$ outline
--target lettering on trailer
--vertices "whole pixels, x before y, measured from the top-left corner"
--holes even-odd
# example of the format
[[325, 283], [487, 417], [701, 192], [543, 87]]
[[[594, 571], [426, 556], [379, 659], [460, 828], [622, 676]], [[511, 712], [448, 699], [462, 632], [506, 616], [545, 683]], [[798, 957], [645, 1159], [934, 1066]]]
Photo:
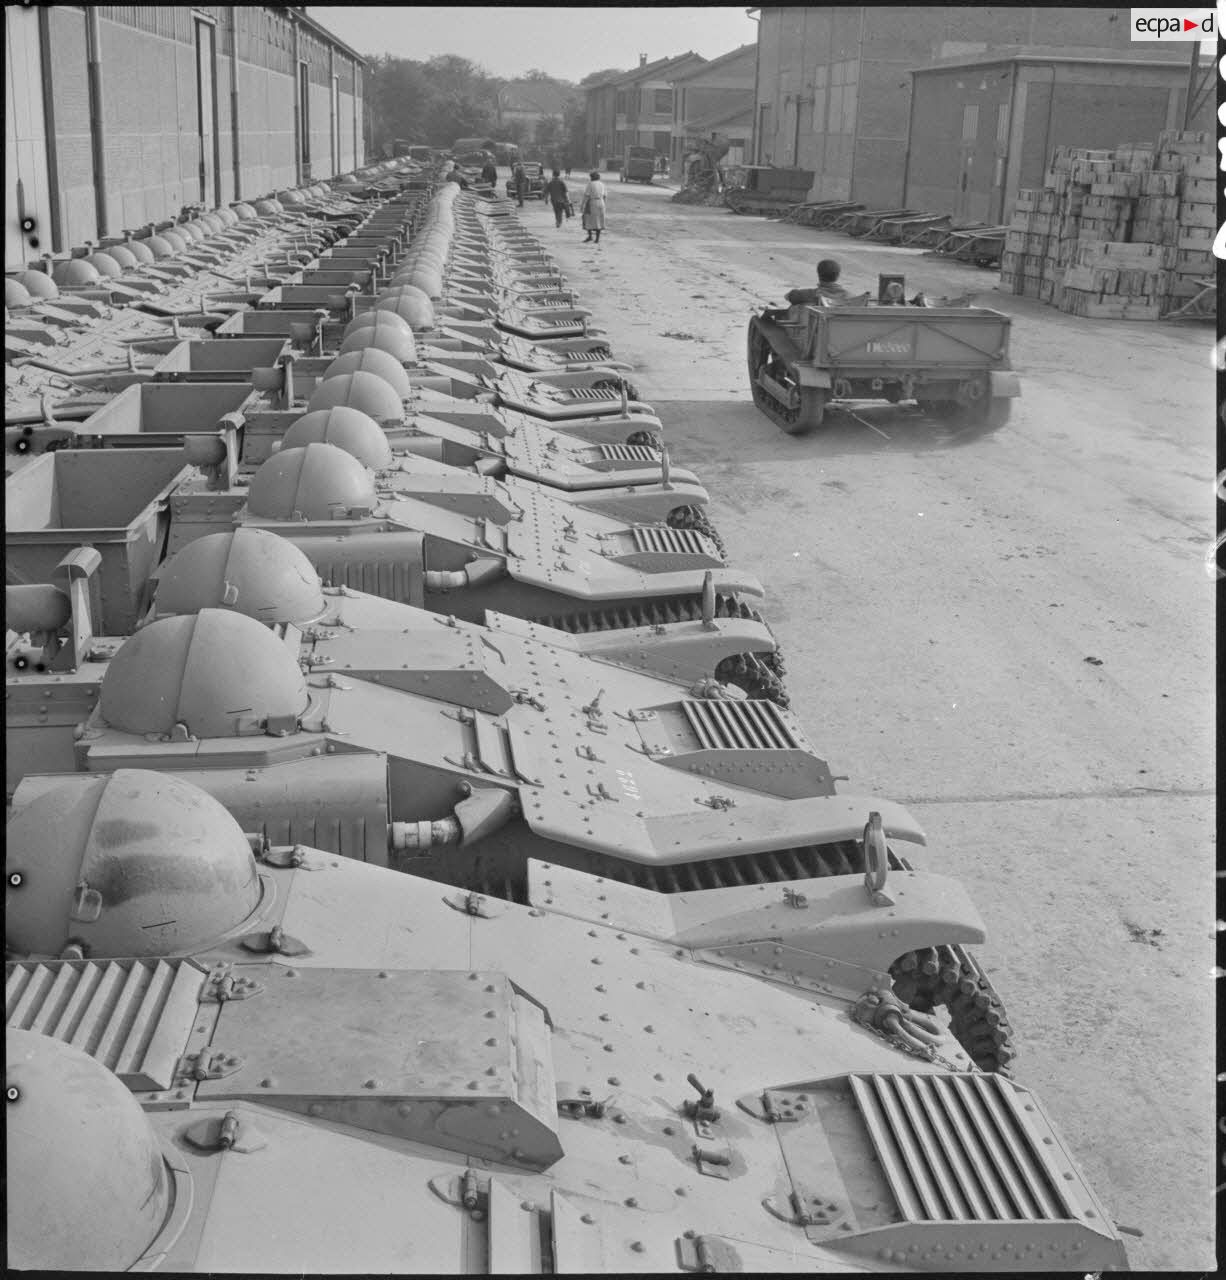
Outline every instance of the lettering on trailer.
[[910, 342], [906, 341], [874, 340], [869, 340], [866, 345], [866, 349], [869, 354], [907, 355], [911, 354], [912, 348]]
[[1131, 41], [1174, 40], [1214, 40], [1217, 35], [1216, 15], [1214, 9], [1131, 9], [1130, 31]]

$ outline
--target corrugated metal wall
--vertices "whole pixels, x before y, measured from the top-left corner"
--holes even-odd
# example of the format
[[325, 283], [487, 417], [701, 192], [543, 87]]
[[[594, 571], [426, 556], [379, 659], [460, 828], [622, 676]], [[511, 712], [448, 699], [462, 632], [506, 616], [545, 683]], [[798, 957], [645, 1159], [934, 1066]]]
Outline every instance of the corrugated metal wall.
[[[38, 13], [34, 9], [10, 5], [5, 7], [6, 106], [5, 111], [5, 172], [6, 208], [4, 252], [6, 269], [16, 269], [42, 252], [52, 250], [51, 200], [46, 145], [46, 124], [42, 94], [15, 91], [15, 84], [41, 84], [41, 44]], [[39, 243], [34, 247], [20, 222], [25, 215], [34, 219], [33, 235]]]
[[[847, 6], [763, 7], [759, 16], [755, 162], [815, 170], [810, 199], [852, 198], [880, 208], [902, 205], [910, 109], [910, 70], [940, 59], [996, 53], [1017, 53], [1028, 47], [1051, 46], [1062, 50], [1093, 49], [1122, 58], [1170, 58], [1186, 65], [1186, 57], [1174, 46], [1163, 49], [1131, 42], [1128, 22], [1112, 9], [1026, 6]], [[961, 129], [934, 141], [951, 149], [956, 162], [962, 156]], [[988, 169], [995, 175], [994, 135], [984, 138]]]
[[97, 238], [87, 65], [86, 15], [79, 7], [55, 6], [49, 14], [50, 37], [49, 41], [59, 197], [63, 238], [66, 245]]
[[[105, 177], [105, 230], [111, 233], [176, 216], [184, 205], [250, 199], [299, 183], [296, 126], [297, 81], [295, 43], [308, 73], [311, 176], [316, 180], [351, 170], [361, 162], [362, 70], [349, 54], [306, 27], [295, 38], [295, 24], [286, 11], [264, 6], [97, 6]], [[27, 203], [37, 200], [39, 214], [48, 224], [41, 249], [52, 249], [51, 196], [46, 175], [50, 168], [59, 205], [58, 246], [63, 249], [99, 238], [92, 130], [86, 10], [79, 6], [57, 5], [46, 10], [53, 136], [48, 144], [41, 111], [44, 77], [38, 54], [37, 11], [16, 10], [20, 28], [6, 17], [9, 50], [6, 143], [6, 204], [15, 210], [18, 178]], [[32, 255], [16, 230], [6, 227], [5, 260], [14, 265]], [[238, 182], [236, 191], [231, 49], [238, 54]], [[198, 29], [213, 33], [203, 38], [206, 81], [203, 144], [198, 76]]]

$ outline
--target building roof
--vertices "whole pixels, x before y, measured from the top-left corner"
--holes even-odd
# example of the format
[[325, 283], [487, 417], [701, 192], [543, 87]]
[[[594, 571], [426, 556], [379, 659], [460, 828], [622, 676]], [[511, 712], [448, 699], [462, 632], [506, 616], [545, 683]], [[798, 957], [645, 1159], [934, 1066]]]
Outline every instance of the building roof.
[[683, 54], [661, 58], [625, 73], [617, 79], [617, 84], [628, 84], [638, 79], [660, 77], [672, 67], [688, 59], [697, 59], [705, 65], [707, 60], [692, 51], [688, 51]]
[[354, 60], [364, 66], [368, 60], [341, 40], [315, 19], [309, 16], [306, 6], [285, 6], [293, 19], [300, 22], [309, 28], [316, 34], [347, 54]]
[[1025, 63], [1046, 65], [1050, 63], [1080, 65], [1159, 67], [1186, 71], [1187, 57], [1182, 55], [1179, 59], [1152, 57], [1143, 58], [1122, 56], [1118, 50], [1073, 52], [1064, 49], [1049, 54], [1031, 49], [1027, 51], [988, 53], [930, 63], [908, 69], [914, 75], [952, 70]]
[[619, 70], [610, 70], [603, 73], [581, 85], [577, 87], [584, 92], [606, 85], [610, 85], [627, 73]]
[[705, 133], [718, 130], [720, 126], [737, 125], [752, 125], [753, 117], [752, 101], [741, 107], [732, 109], [725, 108], [694, 120], [685, 122], [684, 128], [687, 133]]
[[749, 54], [756, 54], [756, 44], [748, 43], [695, 67], [690, 68], [680, 72], [674, 77], [674, 82], [679, 82], [714, 69], [718, 68], [731, 61]]
[[539, 114], [545, 116], [561, 116], [567, 101], [577, 96], [578, 91], [574, 85], [550, 81], [527, 80], [507, 82], [499, 88], [499, 109]]

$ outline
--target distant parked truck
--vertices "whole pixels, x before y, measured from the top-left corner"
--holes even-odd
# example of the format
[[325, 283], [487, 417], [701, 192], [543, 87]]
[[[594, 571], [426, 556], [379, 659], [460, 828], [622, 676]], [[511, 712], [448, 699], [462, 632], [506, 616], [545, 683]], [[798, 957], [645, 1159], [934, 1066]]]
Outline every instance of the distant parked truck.
[[639, 181], [651, 183], [655, 172], [656, 153], [651, 147], [633, 146], [627, 148], [620, 174], [621, 181]]

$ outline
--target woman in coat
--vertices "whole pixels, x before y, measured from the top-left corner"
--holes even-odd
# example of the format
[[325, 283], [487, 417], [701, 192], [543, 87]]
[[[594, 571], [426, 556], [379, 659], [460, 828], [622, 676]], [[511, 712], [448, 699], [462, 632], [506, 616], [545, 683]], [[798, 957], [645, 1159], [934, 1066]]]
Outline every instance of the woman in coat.
[[599, 243], [601, 233], [605, 226], [606, 189], [597, 170], [589, 173], [590, 180], [584, 191], [582, 202], [582, 225], [588, 233], [584, 242], [592, 242]]

